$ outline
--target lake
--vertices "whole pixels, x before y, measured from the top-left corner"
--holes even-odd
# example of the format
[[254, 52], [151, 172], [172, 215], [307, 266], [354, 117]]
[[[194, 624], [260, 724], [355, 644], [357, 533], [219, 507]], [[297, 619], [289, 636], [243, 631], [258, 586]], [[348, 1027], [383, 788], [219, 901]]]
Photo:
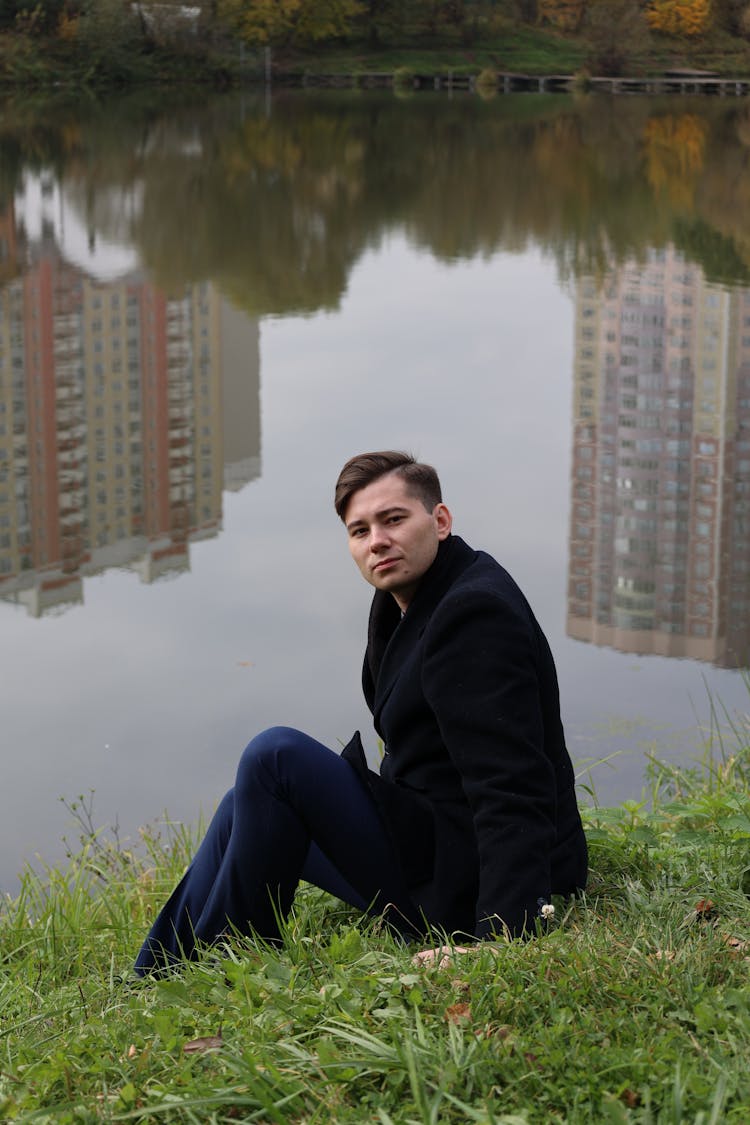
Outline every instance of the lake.
[[687, 764], [708, 742], [725, 754], [746, 727], [750, 597], [750, 109], [744, 100], [364, 93], [243, 93], [189, 102], [164, 93], [97, 103], [5, 104], [0, 115], [0, 597], [3, 781], [0, 798], [0, 888], [12, 892], [20, 867], [36, 855], [55, 863], [77, 830], [63, 802], [93, 792], [93, 821], [133, 840], [142, 824], [211, 813], [251, 735], [273, 723], [295, 725], [335, 748], [360, 727], [371, 755], [377, 747], [359, 685], [370, 590], [357, 574], [332, 505], [333, 483], [346, 458], [366, 449], [406, 448], [437, 466], [458, 535], [496, 555], [521, 584], [548, 636], [558, 665], [565, 725], [585, 800], [641, 798], [649, 755]]

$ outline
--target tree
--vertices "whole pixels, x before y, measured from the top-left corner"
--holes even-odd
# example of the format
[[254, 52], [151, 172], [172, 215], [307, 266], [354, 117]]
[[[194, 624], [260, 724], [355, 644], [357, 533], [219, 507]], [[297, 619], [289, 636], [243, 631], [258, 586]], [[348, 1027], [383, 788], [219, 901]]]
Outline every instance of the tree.
[[0, 0], [0, 28], [15, 28], [32, 35], [41, 35], [49, 33], [55, 29], [60, 14], [64, 6], [64, 0]]
[[342, 37], [349, 33], [352, 21], [363, 10], [358, 0], [219, 0], [219, 16], [227, 21], [248, 44], [259, 46], [292, 42], [305, 43]]
[[[365, 0], [364, 10], [365, 14], [364, 18], [368, 39], [372, 45], [378, 45], [400, 34], [403, 29], [405, 10], [405, 5], [396, 0]], [[430, 6], [435, 7], [434, 2]]]
[[695, 38], [704, 34], [710, 26], [712, 14], [711, 7], [711, 0], [652, 0], [646, 11], [646, 17], [649, 25], [652, 29], [669, 35]]
[[629, 61], [647, 46], [649, 38], [648, 27], [636, 0], [598, 0], [590, 7], [587, 17], [588, 38], [592, 46], [591, 64], [595, 71], [610, 75], [620, 75]]
[[539, 21], [561, 30], [572, 31], [577, 30], [582, 22], [586, 6], [586, 0], [539, 0], [538, 9], [538, 15]]
[[675, 209], [686, 211], [692, 210], [696, 182], [704, 166], [707, 131], [706, 120], [696, 114], [669, 115], [649, 119], [644, 132], [644, 147], [648, 180], [656, 196], [664, 194]]
[[350, 31], [353, 20], [363, 12], [363, 6], [356, 0], [302, 0], [294, 29], [294, 37], [301, 42], [310, 42], [345, 37]]

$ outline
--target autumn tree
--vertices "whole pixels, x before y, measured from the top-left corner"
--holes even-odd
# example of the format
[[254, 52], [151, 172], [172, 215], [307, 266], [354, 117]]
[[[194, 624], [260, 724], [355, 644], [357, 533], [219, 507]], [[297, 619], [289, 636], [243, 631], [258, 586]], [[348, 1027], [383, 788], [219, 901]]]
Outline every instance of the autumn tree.
[[569, 31], [577, 30], [580, 26], [586, 9], [586, 0], [539, 0], [538, 7], [538, 18], [540, 23], [545, 23], [560, 30]]
[[704, 34], [710, 26], [712, 17], [711, 0], [652, 0], [646, 10], [646, 16], [649, 25], [653, 30], [674, 36], [683, 36], [689, 38], [696, 38]]
[[673, 207], [680, 210], [691, 210], [696, 182], [704, 166], [707, 131], [706, 120], [696, 114], [687, 113], [679, 115], [668, 115], [650, 118], [644, 131], [644, 143], [647, 177], [655, 195], [665, 195]]
[[220, 18], [230, 25], [247, 43], [256, 46], [291, 42], [306, 43], [342, 37], [350, 33], [352, 21], [363, 11], [359, 0], [219, 0], [218, 11]]

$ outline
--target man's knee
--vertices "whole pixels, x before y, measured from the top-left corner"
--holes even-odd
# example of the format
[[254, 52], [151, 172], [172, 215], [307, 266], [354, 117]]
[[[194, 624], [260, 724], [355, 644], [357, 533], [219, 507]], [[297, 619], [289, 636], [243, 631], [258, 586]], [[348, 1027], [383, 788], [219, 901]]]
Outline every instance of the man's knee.
[[275, 726], [265, 730], [253, 738], [243, 752], [238, 766], [236, 786], [241, 788], [245, 785], [259, 780], [266, 784], [279, 781], [282, 769], [298, 751], [301, 733], [293, 728], [282, 726]]

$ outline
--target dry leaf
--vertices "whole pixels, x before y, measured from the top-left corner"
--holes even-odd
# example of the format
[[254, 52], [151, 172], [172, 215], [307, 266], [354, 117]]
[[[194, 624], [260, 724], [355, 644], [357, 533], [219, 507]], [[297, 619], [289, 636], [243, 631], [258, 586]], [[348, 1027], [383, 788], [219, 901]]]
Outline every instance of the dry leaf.
[[637, 1108], [641, 1103], [641, 1098], [639, 1093], [629, 1088], [627, 1088], [620, 1093], [620, 1100], [629, 1108]]
[[184, 1044], [183, 1049], [183, 1053], [204, 1053], [220, 1049], [224, 1043], [220, 1027], [218, 1033], [214, 1036], [207, 1036], [197, 1038]]
[[447, 1022], [457, 1024], [471, 1019], [471, 1005], [465, 1002], [459, 1002], [447, 1007], [444, 1014], [444, 1018]]
[[138, 1052], [135, 1044], [131, 1044], [128, 1048], [127, 1053], [127, 1058], [131, 1059], [136, 1056]]
[[716, 916], [718, 912], [713, 901], [709, 899], [700, 899], [695, 906], [695, 914], [698, 919], [709, 919]]
[[454, 979], [451, 983], [453, 989], [460, 994], [467, 994], [470, 990], [470, 986], [468, 981], [459, 979]]
[[748, 942], [733, 936], [726, 935], [724, 940], [731, 954], [738, 956], [744, 954], [748, 949]]
[[654, 958], [656, 960], [673, 961], [675, 958], [675, 951], [670, 949], [660, 950], [655, 951]]

